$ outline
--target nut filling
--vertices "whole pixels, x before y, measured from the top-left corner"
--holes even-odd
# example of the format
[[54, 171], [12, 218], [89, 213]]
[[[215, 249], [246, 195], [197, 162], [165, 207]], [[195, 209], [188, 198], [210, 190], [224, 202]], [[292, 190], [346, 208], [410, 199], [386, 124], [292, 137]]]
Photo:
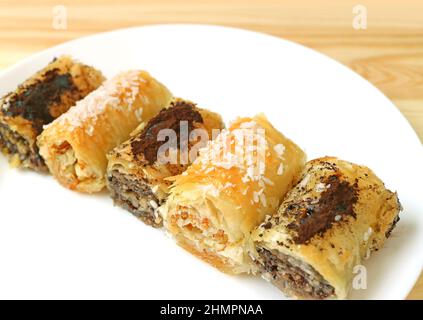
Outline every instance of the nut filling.
[[157, 212], [157, 208], [163, 203], [154, 194], [149, 185], [129, 175], [123, 174], [114, 169], [108, 177], [110, 192], [111, 190], [111, 195], [116, 205], [120, 206], [131, 212], [145, 223], [154, 227], [162, 227], [162, 221]]
[[293, 295], [309, 299], [323, 299], [330, 298], [335, 296], [334, 288], [325, 281], [320, 274], [309, 265], [299, 260], [276, 251], [271, 251], [258, 247], [258, 252], [260, 257], [260, 261], [256, 261], [260, 268], [264, 277], [269, 280], [282, 291], [289, 295]]
[[2, 123], [0, 123], [0, 150], [7, 155], [12, 159], [12, 165], [14, 164], [18, 165], [22, 163], [24, 167], [29, 167], [34, 168], [41, 172], [47, 172], [47, 168], [43, 160], [40, 156], [38, 152], [38, 148], [36, 146], [30, 147], [29, 142], [16, 132], [13, 131]]

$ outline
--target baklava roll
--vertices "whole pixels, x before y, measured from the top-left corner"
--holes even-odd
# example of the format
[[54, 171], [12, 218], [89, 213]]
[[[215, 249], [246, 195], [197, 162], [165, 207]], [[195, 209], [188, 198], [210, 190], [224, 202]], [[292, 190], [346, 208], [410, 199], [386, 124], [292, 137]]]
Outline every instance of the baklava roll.
[[300, 174], [305, 162], [305, 154], [299, 147], [276, 130], [262, 114], [251, 118], [240, 118], [233, 122], [228, 130], [223, 130], [217, 138], [209, 142], [207, 146], [200, 150], [200, 155], [184, 173], [174, 178], [174, 182], [167, 202], [160, 210], [164, 220], [164, 225], [182, 247], [226, 273], [235, 274], [250, 272], [253, 266], [246, 250], [251, 231], [261, 223], [267, 215], [275, 212], [282, 198], [291, 187], [295, 178]]
[[47, 168], [39, 153], [36, 143], [37, 138], [43, 130], [43, 126], [51, 122], [65, 112], [79, 100], [100, 86], [104, 79], [100, 71], [75, 61], [70, 56], [62, 56], [55, 59], [44, 68], [22, 83], [14, 92], [10, 92], [0, 99], [0, 149], [9, 159], [12, 166], [32, 169], [42, 172], [47, 172]]
[[181, 174], [197, 156], [199, 148], [204, 147], [209, 139], [213, 137], [213, 130], [220, 131], [224, 126], [221, 117], [217, 114], [204, 109], [197, 108], [193, 103], [179, 99], [171, 102], [169, 108], [164, 109], [139, 130], [132, 134], [132, 138], [117, 147], [108, 155], [107, 184], [115, 203], [131, 212], [147, 224], [157, 227], [162, 227], [162, 220], [158, 213], [158, 207], [163, 204], [168, 195], [171, 182], [167, 178]]
[[115, 147], [129, 138], [131, 132], [142, 122], [150, 119], [169, 103], [171, 95], [167, 88], [150, 76], [147, 72], [134, 70], [121, 73], [106, 82], [99, 88], [80, 101], [66, 113], [48, 125], [38, 139], [38, 144], [41, 154], [54, 177], [65, 187], [82, 192], [91, 193], [100, 191], [106, 186], [105, 178], [107, 163], [106, 154]]
[[268, 217], [253, 233], [252, 238], [256, 250], [252, 254], [265, 279], [269, 280], [287, 295], [305, 299], [345, 299], [351, 287], [356, 265], [360, 267], [362, 260], [368, 257], [372, 251], [380, 249], [398, 221], [401, 207], [396, 194], [386, 189], [382, 181], [368, 168], [330, 157], [325, 157], [308, 162], [297, 185], [288, 193], [276, 214]]

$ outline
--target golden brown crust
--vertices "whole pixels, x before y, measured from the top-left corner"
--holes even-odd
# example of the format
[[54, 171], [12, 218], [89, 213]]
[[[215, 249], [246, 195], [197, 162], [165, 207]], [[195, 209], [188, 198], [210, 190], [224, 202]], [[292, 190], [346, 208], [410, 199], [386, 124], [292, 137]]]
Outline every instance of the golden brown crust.
[[336, 298], [345, 298], [349, 290], [353, 273], [353, 268], [373, 251], [381, 248], [396, 222], [401, 207], [396, 194], [386, 189], [383, 183], [370, 169], [331, 157], [325, 157], [309, 161], [304, 170], [300, 181], [286, 196], [277, 213], [254, 231], [253, 237], [256, 247], [277, 252], [290, 256], [315, 269], [335, 290]]
[[107, 81], [98, 89], [79, 102], [68, 112], [57, 119], [47, 127], [38, 139], [38, 144], [40, 152], [52, 173], [61, 184], [68, 188], [82, 192], [92, 193], [101, 191], [105, 186], [105, 176], [107, 164], [106, 154], [115, 147], [129, 138], [130, 133], [143, 121], [149, 120], [168, 104], [171, 98], [170, 91], [146, 72], [134, 70], [120, 73], [112, 79]]
[[[293, 182], [301, 170], [305, 162], [305, 155], [301, 149], [275, 129], [264, 116], [260, 115], [253, 118], [241, 118], [234, 122], [228, 130], [223, 132], [205, 148], [201, 150], [200, 155], [184, 174], [176, 177], [168, 200], [162, 210], [166, 228], [172, 233], [178, 242], [199, 249], [198, 255], [226, 272], [237, 273], [250, 272], [252, 267], [246, 248], [251, 231], [263, 221], [264, 217], [275, 212], [283, 196], [292, 186]], [[254, 136], [256, 143], [250, 145], [245, 141], [241, 144], [234, 142]], [[215, 155], [223, 155], [223, 158], [241, 160], [227, 163], [222, 159], [214, 159]], [[250, 150], [255, 150], [253, 155], [249, 154]]]
[[234, 272], [233, 268], [230, 263], [221, 257], [212, 252], [204, 250], [206, 249], [201, 250], [189, 243], [181, 239], [176, 243], [191, 254], [209, 264], [217, 269], [222, 272], [231, 275], [236, 275], [238, 272]]
[[43, 69], [21, 84], [15, 91], [8, 94], [0, 100], [0, 147], [17, 166], [34, 169], [40, 171], [47, 171], [46, 167], [38, 152], [36, 144], [36, 139], [42, 131], [44, 125], [48, 124], [65, 112], [78, 101], [97, 88], [102, 83], [104, 79], [101, 73], [95, 69], [75, 61], [68, 56], [63, 56], [54, 60]]
[[[147, 123], [136, 130], [131, 134], [132, 138], [117, 147], [108, 154], [107, 184], [115, 203], [130, 211], [144, 222], [155, 227], [162, 227], [162, 221], [156, 210], [166, 199], [172, 182], [168, 178], [177, 175], [182, 174], [194, 159], [188, 158], [186, 163], [180, 161], [180, 127], [181, 121], [186, 122], [188, 135], [195, 129], [201, 129], [211, 133], [213, 129], [221, 130], [224, 126], [220, 115], [197, 107], [191, 102], [180, 99], [174, 99], [168, 108], [164, 109]], [[158, 134], [163, 129], [171, 129], [175, 131], [178, 137], [178, 155], [176, 163], [162, 163], [157, 158], [158, 151], [165, 141], [159, 141]], [[187, 153], [191, 150], [198, 141], [188, 142]]]

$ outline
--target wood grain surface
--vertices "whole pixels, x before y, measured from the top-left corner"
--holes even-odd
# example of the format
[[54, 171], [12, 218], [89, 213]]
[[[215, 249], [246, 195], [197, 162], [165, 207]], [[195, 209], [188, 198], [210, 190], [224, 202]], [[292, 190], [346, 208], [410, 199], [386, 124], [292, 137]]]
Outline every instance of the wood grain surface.
[[[24, 1], [20, 0], [0, 0], [0, 70], [33, 53], [68, 40], [95, 33], [125, 27], [162, 23], [201, 23], [225, 25], [260, 31], [297, 42], [328, 55], [346, 65], [370, 81], [395, 103], [409, 121], [423, 142], [423, 1], [419, 0], [388, 1], [384, 0], [361, 1], [305, 0], [194, 0], [187, 1], [165, 0], [121, 0], [117, 1], [57, 0]], [[353, 26], [353, 7], [359, 4], [364, 5], [367, 10], [367, 29], [356, 30]], [[53, 27], [54, 8], [59, 5], [64, 5], [67, 13], [67, 30], [58, 30]], [[409, 296], [409, 299], [423, 299], [423, 275]]]

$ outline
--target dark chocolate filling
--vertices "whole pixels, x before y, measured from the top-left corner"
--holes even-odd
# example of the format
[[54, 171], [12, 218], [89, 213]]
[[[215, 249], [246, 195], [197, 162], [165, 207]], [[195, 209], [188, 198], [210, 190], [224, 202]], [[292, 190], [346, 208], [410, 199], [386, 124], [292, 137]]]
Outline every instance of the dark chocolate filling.
[[[44, 161], [38, 152], [38, 148], [36, 145], [30, 146], [28, 141], [18, 134], [18, 133], [11, 130], [4, 124], [0, 123], [0, 150], [1, 150], [8, 155], [13, 155], [18, 154], [20, 159], [24, 164], [24, 166], [30, 167], [36, 170], [41, 171], [48, 171]], [[20, 148], [17, 146], [20, 145]]]
[[[114, 169], [108, 177], [108, 186], [115, 204], [122, 207], [130, 212], [147, 224], [156, 227], [162, 227], [162, 221], [158, 222], [155, 216], [155, 209], [149, 202], [154, 201], [157, 205], [161, 205], [163, 201], [160, 201], [154, 194], [148, 185], [138, 179], [133, 179], [128, 175], [123, 174], [115, 170]], [[131, 201], [131, 197], [136, 199], [136, 204]]]
[[271, 277], [271, 282], [283, 292], [290, 296], [292, 295], [307, 299], [324, 299], [334, 297], [335, 291], [333, 287], [315, 270], [311, 266], [300, 261], [294, 258], [279, 252], [272, 252], [266, 249], [260, 247], [257, 249], [260, 256], [259, 261], [256, 261], [260, 268], [263, 274], [266, 274]]
[[323, 235], [326, 230], [330, 229], [334, 223], [340, 223], [346, 217], [350, 216], [355, 218], [354, 206], [358, 198], [356, 190], [356, 185], [351, 185], [347, 182], [342, 180], [336, 175], [331, 175], [322, 182], [331, 186], [322, 192], [318, 202], [314, 203], [313, 199], [308, 199], [299, 203], [293, 203], [287, 206], [285, 215], [295, 215], [295, 220], [287, 226], [290, 229], [294, 230], [296, 234], [294, 238], [295, 243], [300, 244], [304, 244], [317, 234]]
[[44, 73], [42, 77], [24, 88], [19, 95], [11, 93], [4, 98], [10, 97], [8, 109], [2, 110], [5, 115], [9, 117], [15, 117], [19, 116], [31, 122], [34, 129], [38, 136], [42, 131], [42, 127], [47, 124], [53, 121], [55, 118], [51, 113], [50, 106], [54, 103], [60, 103], [62, 94], [67, 91], [77, 90], [69, 73], [61, 74], [59, 69], [53, 69]]
[[172, 103], [170, 107], [162, 110], [157, 116], [151, 119], [142, 131], [131, 143], [132, 151], [135, 157], [140, 154], [143, 154], [146, 160], [149, 164], [153, 164], [157, 159], [157, 155], [159, 148], [167, 141], [158, 141], [157, 137], [160, 131], [164, 129], [170, 129], [174, 130], [177, 136], [178, 148], [181, 148], [180, 141], [180, 121], [188, 121], [188, 132], [194, 129], [194, 123], [203, 123], [203, 119], [200, 113], [196, 110], [194, 104], [180, 100]]

